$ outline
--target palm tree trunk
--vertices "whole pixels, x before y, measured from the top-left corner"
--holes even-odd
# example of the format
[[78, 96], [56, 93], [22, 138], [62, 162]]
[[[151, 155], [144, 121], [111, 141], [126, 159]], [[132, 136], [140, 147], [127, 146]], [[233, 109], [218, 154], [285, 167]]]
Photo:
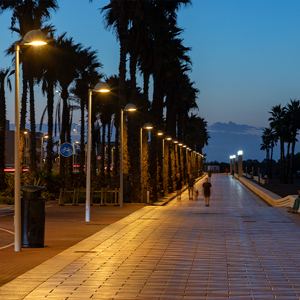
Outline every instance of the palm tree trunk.
[[284, 182], [284, 162], [285, 158], [284, 151], [285, 153], [284, 148], [284, 143], [283, 138], [280, 138], [280, 145], [281, 151], [280, 155], [281, 159], [280, 166], [280, 183], [283, 184]]
[[30, 98], [30, 127], [31, 125], [30, 140], [31, 144], [30, 149], [30, 172], [36, 172], [37, 168], [37, 162], [36, 143], [36, 132], [35, 125], [36, 127], [35, 118], [35, 112], [34, 93], [34, 86], [33, 79], [31, 76], [29, 80]]
[[111, 173], [110, 171], [111, 161], [111, 120], [112, 122], [111, 118], [111, 116], [108, 124], [107, 141], [107, 177], [110, 178], [111, 176], [110, 177]]
[[106, 130], [106, 126], [103, 122], [102, 124], [102, 137], [101, 158], [101, 177], [104, 178], [105, 174], [105, 142]]
[[5, 174], [4, 170], [5, 166], [5, 141], [6, 121], [6, 107], [5, 92], [4, 85], [5, 79], [4, 75], [1, 79], [0, 86], [0, 146], [1, 144], [0, 151], [0, 189], [6, 189]]
[[81, 178], [84, 173], [85, 155], [85, 142], [84, 138], [85, 128], [85, 108], [84, 101], [82, 98], [80, 102], [81, 112], [81, 118], [80, 122], [81, 126], [80, 137], [80, 146], [79, 165], [79, 172]]
[[46, 168], [46, 172], [51, 175], [52, 168], [53, 156], [52, 158], [53, 144], [53, 120], [54, 100], [54, 84], [53, 80], [48, 80], [47, 102], [48, 110], [48, 134], [47, 147]]
[[289, 184], [293, 184], [293, 168], [294, 156], [296, 139], [297, 138], [293, 137], [292, 146], [291, 153], [290, 162], [289, 177]]

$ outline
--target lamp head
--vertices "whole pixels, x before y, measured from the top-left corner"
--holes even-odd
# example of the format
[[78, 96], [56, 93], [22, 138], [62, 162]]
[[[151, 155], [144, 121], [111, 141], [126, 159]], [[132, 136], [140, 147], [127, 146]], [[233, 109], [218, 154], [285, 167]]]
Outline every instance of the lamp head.
[[174, 139], [176, 140], [173, 140], [174, 145], [175, 144], [178, 144], [178, 140]]
[[150, 123], [145, 123], [143, 127], [142, 126], [143, 129], [152, 130], [153, 129], [153, 125]]
[[108, 84], [104, 82], [98, 82], [95, 86], [93, 90], [96, 91], [103, 93], [105, 93], [110, 92], [110, 88]]
[[239, 155], [243, 155], [243, 151], [238, 151], [238, 155], [241, 156]]
[[168, 135], [164, 138], [168, 141], [172, 141], [172, 137], [169, 135]]
[[159, 130], [158, 129], [157, 135], [159, 136], [163, 136], [163, 131]]
[[181, 143], [177, 144], [180, 146], [183, 146], [183, 144]]
[[46, 45], [47, 43], [47, 38], [45, 34], [44, 34], [39, 30], [32, 30], [28, 32], [27, 32], [24, 37], [23, 40], [23, 44], [26, 45], [30, 45], [39, 46]]
[[137, 109], [135, 105], [131, 103], [130, 103], [126, 105], [124, 109], [124, 111], [136, 111]]

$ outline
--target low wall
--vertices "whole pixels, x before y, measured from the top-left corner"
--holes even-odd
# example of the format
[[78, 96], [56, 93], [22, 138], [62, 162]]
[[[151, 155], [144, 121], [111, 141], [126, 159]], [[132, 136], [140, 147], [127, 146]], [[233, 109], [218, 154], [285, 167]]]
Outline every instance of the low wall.
[[290, 195], [286, 197], [283, 198], [272, 192], [252, 182], [246, 178], [242, 178], [235, 175], [235, 178], [239, 180], [242, 183], [250, 190], [259, 197], [274, 207], [289, 207], [293, 206], [294, 201], [297, 197], [297, 195]]

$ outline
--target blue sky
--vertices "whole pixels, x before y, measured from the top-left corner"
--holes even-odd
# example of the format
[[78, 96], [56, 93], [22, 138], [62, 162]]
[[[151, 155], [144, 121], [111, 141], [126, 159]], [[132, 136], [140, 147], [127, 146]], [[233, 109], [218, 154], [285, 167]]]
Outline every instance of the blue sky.
[[[181, 9], [179, 13], [179, 25], [185, 29], [183, 35], [184, 45], [192, 48], [190, 55], [193, 62], [193, 71], [189, 74], [200, 92], [198, 102], [199, 109], [197, 113], [207, 121], [211, 129], [215, 123], [229, 124], [231, 122], [257, 128], [257, 130], [247, 133], [258, 141], [257, 136], [262, 128], [268, 126], [268, 112], [274, 105], [281, 104], [285, 105], [290, 99], [300, 99], [300, 17], [300, 0], [193, 0], [193, 5]], [[105, 30], [99, 8], [107, 4], [109, 0], [94, 0], [92, 4], [87, 0], [74, 1], [70, 0], [59, 1], [60, 9], [57, 13], [53, 14], [51, 21], [57, 29], [57, 34], [61, 34], [66, 31], [68, 37], [73, 37], [75, 42], [98, 51], [99, 58], [104, 67], [102, 71], [108, 76], [118, 73], [119, 55], [119, 45], [114, 34]], [[0, 54], [0, 67], [4, 68], [10, 65], [11, 58], [5, 58], [3, 51], [18, 38], [9, 31], [11, 13], [5, 13], [0, 16], [1, 35]], [[219, 137], [222, 132], [214, 129], [211, 133], [210, 145], [203, 150], [208, 153], [208, 160], [221, 159], [221, 154], [217, 150], [220, 143]], [[238, 141], [244, 140], [244, 148], [248, 148], [247, 139], [241, 139], [238, 132], [227, 141], [231, 146], [227, 153], [223, 152], [224, 158], [238, 151], [237, 147]], [[14, 116], [14, 93], [8, 94], [8, 103], [7, 108], [8, 118], [13, 124]], [[36, 119], [38, 123], [46, 101], [41, 94], [37, 94]], [[257, 154], [254, 150], [247, 154], [251, 158], [260, 154], [259, 160], [264, 157], [264, 153], [258, 150]]]

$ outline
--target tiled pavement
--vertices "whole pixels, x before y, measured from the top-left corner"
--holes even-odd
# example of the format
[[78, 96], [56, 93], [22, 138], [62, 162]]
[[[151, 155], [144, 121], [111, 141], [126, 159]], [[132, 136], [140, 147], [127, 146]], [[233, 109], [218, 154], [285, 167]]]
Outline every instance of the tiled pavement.
[[[32, 270], [7, 286], [12, 289], [23, 282], [33, 286], [34, 281], [40, 281], [40, 285], [27, 295], [26, 299], [64, 299], [68, 300], [89, 299], [141, 299], [148, 300], [179, 299], [300, 299], [300, 238], [300, 228], [274, 208], [259, 204], [259, 200], [237, 181], [230, 176], [212, 176], [213, 193], [210, 206], [205, 208], [202, 197], [197, 201], [188, 200], [186, 191], [180, 201], [174, 200], [164, 207], [145, 207], [125, 218], [105, 228], [98, 233]], [[49, 277], [50, 273], [54, 274], [47, 280], [42, 279]]]

